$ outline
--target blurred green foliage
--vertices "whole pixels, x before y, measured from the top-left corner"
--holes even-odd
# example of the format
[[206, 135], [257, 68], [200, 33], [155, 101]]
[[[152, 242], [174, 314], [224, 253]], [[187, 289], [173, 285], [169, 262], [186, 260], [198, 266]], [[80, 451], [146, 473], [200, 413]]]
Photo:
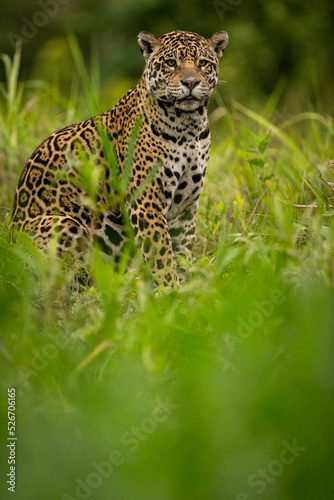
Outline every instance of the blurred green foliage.
[[145, 30], [154, 32], [158, 36], [176, 29], [194, 31], [206, 36], [224, 28], [230, 35], [230, 44], [224, 58], [221, 76], [226, 82], [224, 92], [226, 97], [253, 104], [270, 95], [278, 83], [284, 92], [285, 113], [290, 113], [292, 108], [308, 109], [315, 106], [318, 111], [333, 109], [332, 86], [334, 75], [334, 64], [332, 53], [334, 42], [333, 26], [334, 18], [334, 5], [332, 0], [323, 0], [317, 3], [311, 0], [233, 0], [205, 2], [198, 0], [141, 0], [137, 2], [110, 0], [39, 0], [28, 0], [24, 1], [7, 1], [1, 15], [0, 52], [12, 54], [15, 37], [23, 37], [23, 55], [22, 76], [46, 79], [50, 81], [60, 79], [67, 95], [72, 79], [72, 68], [71, 55], [64, 34], [69, 31], [76, 35], [87, 59], [100, 55], [102, 79], [113, 86], [119, 81], [115, 77], [137, 80], [144, 65], [136, 40], [139, 31]]
[[[276, 500], [327, 500], [333, 496], [332, 470], [333, 424], [333, 367], [332, 363], [333, 287], [328, 286], [319, 266], [319, 276], [302, 272], [310, 263], [300, 255], [285, 262], [277, 272], [276, 263], [281, 254], [294, 248], [287, 243], [266, 245], [264, 241], [220, 243], [216, 251], [216, 259], [195, 269], [192, 278], [179, 289], [162, 294], [152, 291], [140, 273], [118, 274], [96, 253], [90, 263], [96, 286], [69, 291], [68, 285], [74, 277], [62, 270], [61, 263], [33, 256], [34, 276], [23, 265], [31, 248], [25, 238], [15, 246], [8, 244], [6, 231], [0, 230], [0, 249], [1, 379], [2, 395], [0, 407], [1, 441], [0, 453], [2, 472], [6, 472], [7, 448], [3, 445], [6, 434], [6, 395], [8, 387], [16, 387], [17, 443], [17, 498], [76, 500], [84, 499], [195, 500], [210, 499], [250, 500], [257, 498]], [[1, 498], [12, 498], [1, 481]], [[321, 248], [311, 237], [310, 244], [316, 252]], [[278, 217], [273, 225], [280, 225]], [[330, 230], [333, 242], [333, 225]]]

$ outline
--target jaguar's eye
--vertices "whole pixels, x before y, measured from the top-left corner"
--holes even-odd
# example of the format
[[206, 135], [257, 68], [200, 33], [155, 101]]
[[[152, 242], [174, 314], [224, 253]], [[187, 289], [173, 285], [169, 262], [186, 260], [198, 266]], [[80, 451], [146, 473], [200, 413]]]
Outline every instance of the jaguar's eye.
[[200, 59], [198, 63], [199, 68], [200, 67], [204, 67], [208, 65], [209, 63], [209, 61], [205, 59]]
[[176, 65], [176, 60], [174, 59], [168, 59], [167, 58], [166, 63], [169, 67], [175, 67]]

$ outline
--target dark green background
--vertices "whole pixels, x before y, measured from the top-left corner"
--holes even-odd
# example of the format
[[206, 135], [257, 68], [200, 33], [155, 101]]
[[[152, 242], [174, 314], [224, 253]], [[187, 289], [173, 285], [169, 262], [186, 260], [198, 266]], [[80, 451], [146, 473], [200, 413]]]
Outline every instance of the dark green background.
[[[142, 0], [135, 2], [127, 0], [17, 0], [7, 1], [1, 13], [0, 52], [13, 54], [13, 40], [25, 34], [31, 37], [23, 45], [21, 77], [27, 78], [56, 79], [62, 83], [65, 93], [71, 81], [73, 66], [65, 35], [67, 30], [75, 33], [88, 61], [93, 43], [99, 49], [102, 78], [111, 85], [117, 85], [118, 77], [136, 82], [143, 68], [143, 61], [136, 41], [138, 32], [142, 30], [152, 31], [158, 36], [175, 29], [194, 31], [206, 36], [223, 29], [229, 33], [230, 43], [222, 64], [221, 77], [225, 81], [224, 92], [226, 99], [235, 99], [254, 106], [264, 103], [277, 84], [284, 90], [278, 107], [286, 113], [314, 108], [318, 111], [331, 111], [333, 107], [332, 91], [334, 75], [333, 47], [334, 43], [334, 4], [332, 0], [317, 2], [313, 0], [233, 0], [204, 2], [196, 0]], [[61, 74], [59, 74], [59, 61], [63, 61]], [[3, 67], [0, 76], [3, 80]], [[42, 13], [48, 10], [49, 14]]]

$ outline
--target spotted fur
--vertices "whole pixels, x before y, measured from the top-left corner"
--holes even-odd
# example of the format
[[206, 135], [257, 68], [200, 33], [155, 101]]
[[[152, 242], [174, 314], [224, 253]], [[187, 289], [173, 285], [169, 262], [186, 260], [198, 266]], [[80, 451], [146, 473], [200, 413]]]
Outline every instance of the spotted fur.
[[[129, 225], [124, 221], [127, 217], [145, 261], [150, 262], [153, 273], [162, 284], [171, 285], [176, 279], [175, 255], [189, 253], [195, 235], [195, 216], [209, 157], [210, 135], [207, 117], [207, 103], [218, 81], [219, 60], [228, 42], [228, 35], [222, 31], [215, 33], [209, 40], [190, 32], [175, 31], [158, 38], [148, 32], [140, 32], [138, 42], [147, 63], [141, 79], [112, 109], [98, 116], [55, 132], [42, 143], [29, 158], [21, 174], [15, 195], [11, 224], [14, 229], [28, 232], [42, 249], [47, 249], [52, 238], [57, 238], [59, 251], [78, 252], [97, 241], [104, 253], [119, 258], [129, 237]], [[97, 193], [89, 197], [89, 187], [83, 181], [83, 165], [88, 162], [101, 173]], [[135, 127], [138, 128], [133, 152], [130, 147]], [[110, 146], [116, 148], [117, 168], [112, 157]], [[119, 192], [118, 184], [124, 186], [124, 192]], [[115, 183], [115, 177], [123, 184]], [[128, 169], [129, 156], [132, 162]]]

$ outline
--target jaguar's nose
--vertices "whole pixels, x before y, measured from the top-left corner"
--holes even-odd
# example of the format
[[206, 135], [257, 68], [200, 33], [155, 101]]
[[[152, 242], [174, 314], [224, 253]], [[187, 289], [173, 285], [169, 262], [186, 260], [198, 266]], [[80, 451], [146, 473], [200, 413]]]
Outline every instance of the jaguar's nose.
[[188, 88], [190, 92], [194, 89], [194, 87], [200, 83], [200, 80], [199, 80], [194, 77], [188, 77], [187, 79], [181, 80], [181, 82], [184, 86]]

